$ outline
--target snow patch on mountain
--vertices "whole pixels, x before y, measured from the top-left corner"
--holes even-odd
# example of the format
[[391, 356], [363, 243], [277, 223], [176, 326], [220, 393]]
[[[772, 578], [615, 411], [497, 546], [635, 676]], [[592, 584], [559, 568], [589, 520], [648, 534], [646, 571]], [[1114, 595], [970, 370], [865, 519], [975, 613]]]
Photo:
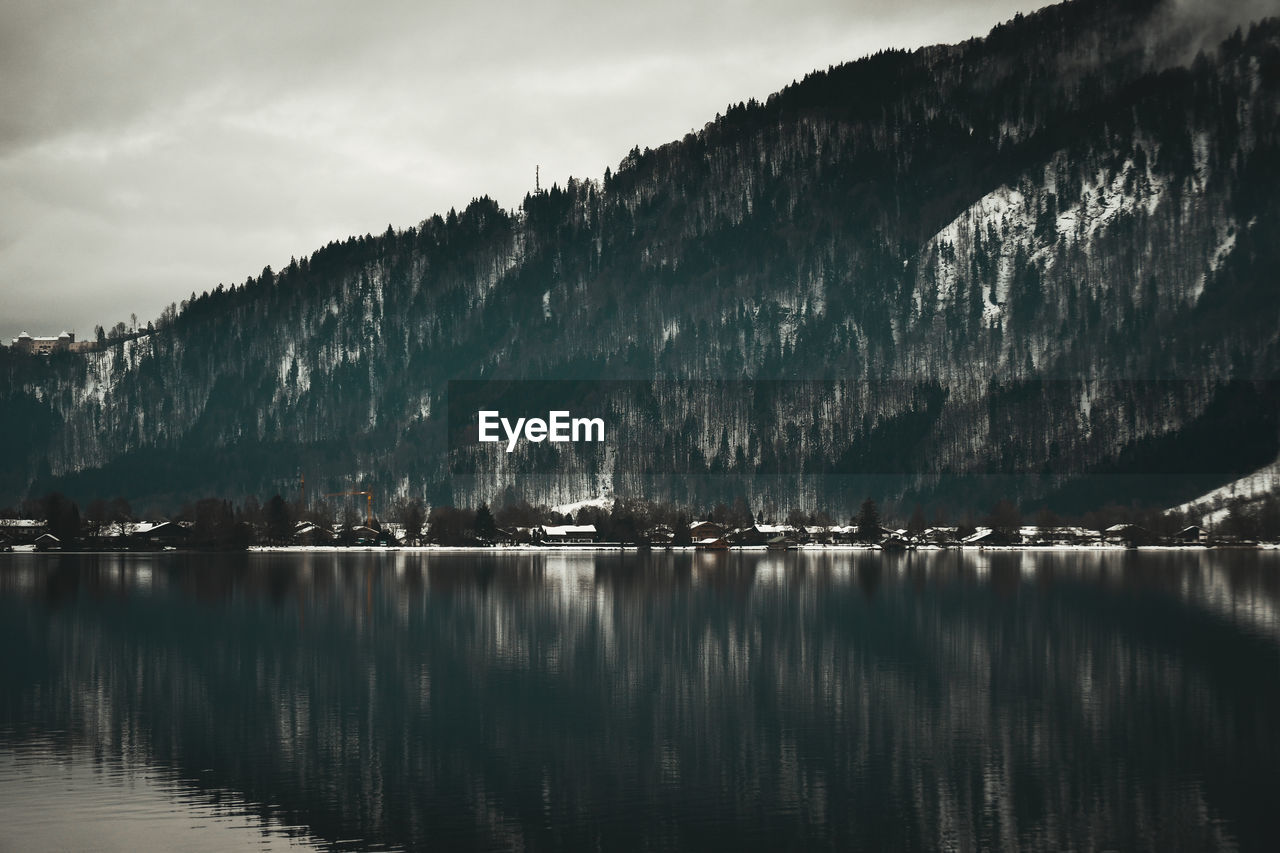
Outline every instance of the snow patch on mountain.
[[100, 353], [93, 353], [86, 356], [86, 371], [85, 384], [75, 389], [78, 392], [75, 400], [77, 407], [90, 399], [100, 406], [105, 405], [107, 397], [113, 392], [115, 383], [113, 379], [116, 350], [112, 348]]
[[1239, 499], [1247, 503], [1259, 500], [1271, 494], [1280, 494], [1280, 458], [1248, 475], [1209, 492], [1191, 501], [1176, 506], [1172, 509], [1192, 516], [1201, 515], [1206, 523], [1212, 525], [1224, 521], [1230, 510], [1230, 504]]
[[[989, 325], [1002, 315], [1014, 277], [1018, 252], [1022, 250], [1029, 261], [1047, 270], [1055, 264], [1058, 240], [1068, 247], [1093, 241], [1100, 232], [1124, 213], [1154, 213], [1166, 195], [1167, 178], [1152, 172], [1149, 162], [1139, 166], [1131, 156], [1116, 170], [1099, 166], [1074, 199], [1060, 197], [1057, 176], [1067, 165], [1065, 152], [1053, 157], [1040, 173], [1021, 183], [1021, 190], [1004, 184], [987, 193], [931, 237], [920, 251], [921, 262], [914, 294], [915, 309], [921, 312], [932, 291], [938, 311], [969, 297], [968, 288], [976, 285], [982, 290], [984, 321]], [[1048, 198], [1056, 209], [1052, 224], [1037, 235], [1037, 210], [1043, 209]], [[980, 281], [973, 281], [976, 253], [981, 251], [992, 270]]]
[[[936, 288], [936, 301], [938, 310], [967, 296], [960, 291], [960, 285], [967, 280], [975, 251], [981, 246], [985, 251], [995, 253], [996, 274], [994, 284], [994, 302], [989, 282], [984, 282], [984, 317], [989, 323], [1002, 312], [998, 303], [1004, 300], [1013, 274], [1014, 259], [1019, 245], [1027, 245], [1032, 239], [1027, 200], [1021, 191], [1002, 185], [981, 198], [934, 235], [922, 249], [922, 276], [932, 275]], [[916, 297], [917, 308], [922, 307], [927, 280], [917, 282]]]
[[1209, 276], [1217, 272], [1225, 260], [1235, 248], [1237, 237], [1237, 229], [1229, 222], [1221, 239], [1208, 258], [1207, 270], [1199, 276], [1192, 292], [1192, 301], [1198, 301], [1207, 283]]
[[599, 508], [603, 509], [612, 507], [615, 499], [612, 495], [605, 493], [595, 497], [556, 505], [552, 507], [553, 511], [562, 515], [576, 515], [578, 511], [586, 507]]
[[279, 380], [276, 391], [276, 398], [292, 401], [309, 391], [311, 378], [310, 369], [304, 360], [298, 357], [294, 343], [290, 341], [278, 364], [278, 370]]
[[[1155, 211], [1167, 187], [1167, 180], [1162, 176], [1153, 173], [1148, 165], [1140, 171], [1131, 157], [1109, 177], [1106, 169], [1098, 169], [1091, 183], [1085, 184], [1077, 201], [1058, 213], [1055, 224], [1057, 233], [1063, 237], [1069, 245], [1084, 240], [1088, 240], [1122, 213], [1143, 209], [1149, 215]], [[1041, 248], [1039, 252], [1047, 254], [1051, 244]]]
[[668, 316], [662, 320], [662, 326], [660, 336], [661, 344], [665, 345], [669, 341], [677, 337], [680, 331], [680, 325], [679, 318], [675, 316]]

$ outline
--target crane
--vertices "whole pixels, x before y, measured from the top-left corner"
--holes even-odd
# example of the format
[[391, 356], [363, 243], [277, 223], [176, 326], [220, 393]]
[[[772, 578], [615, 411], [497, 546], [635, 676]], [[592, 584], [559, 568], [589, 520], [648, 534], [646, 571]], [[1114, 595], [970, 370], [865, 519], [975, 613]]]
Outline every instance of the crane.
[[345, 491], [336, 493], [328, 493], [324, 495], [325, 497], [336, 496], [365, 496], [367, 501], [367, 511], [366, 526], [372, 527], [373, 520], [372, 511], [372, 504], [373, 494], [369, 491]]

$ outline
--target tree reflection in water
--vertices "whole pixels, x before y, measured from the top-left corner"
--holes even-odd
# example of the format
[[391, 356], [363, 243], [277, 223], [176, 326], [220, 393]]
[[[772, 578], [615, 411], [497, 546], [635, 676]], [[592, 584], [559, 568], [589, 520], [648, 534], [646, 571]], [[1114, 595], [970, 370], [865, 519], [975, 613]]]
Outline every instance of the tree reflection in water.
[[322, 839], [407, 847], [673, 849], [809, 848], [1246, 849], [1269, 845], [1280, 752], [1274, 721], [1280, 714], [1280, 555], [1273, 552], [951, 552], [930, 553], [395, 553], [192, 555], [6, 555], [0, 565], [0, 633], [8, 659], [0, 686], [0, 744], [14, 752], [35, 741], [171, 770], [209, 791], [229, 791]]

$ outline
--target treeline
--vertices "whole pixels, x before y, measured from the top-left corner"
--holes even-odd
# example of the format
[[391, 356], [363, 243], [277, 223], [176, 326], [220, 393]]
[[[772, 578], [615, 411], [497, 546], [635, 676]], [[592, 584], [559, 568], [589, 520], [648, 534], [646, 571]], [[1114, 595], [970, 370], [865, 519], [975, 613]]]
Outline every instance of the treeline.
[[[567, 514], [519, 499], [493, 510], [484, 502], [475, 507], [434, 506], [428, 510], [419, 500], [398, 499], [380, 516], [365, 517], [349, 504], [340, 510], [328, 503], [299, 504], [275, 494], [264, 503], [253, 497], [240, 504], [217, 498], [200, 499], [161, 519], [139, 517], [124, 498], [94, 500], [82, 510], [76, 502], [57, 492], [0, 509], [0, 519], [26, 519], [41, 522], [60, 548], [127, 548], [162, 544], [209, 550], [242, 550], [251, 546], [282, 546], [303, 544], [484, 546], [502, 542], [537, 541], [530, 531], [549, 525], [592, 525], [596, 541], [610, 543], [692, 545], [691, 524], [710, 521], [728, 532], [764, 525], [783, 525], [799, 533], [848, 525], [853, 540], [874, 543], [901, 532], [908, 541], [954, 543], [985, 527], [1013, 538], [1025, 524], [1046, 531], [1073, 528], [1101, 532], [1120, 524], [1126, 526], [1125, 541], [1139, 545], [1172, 541], [1186, 527], [1201, 526], [1219, 541], [1280, 542], [1280, 498], [1273, 494], [1255, 502], [1237, 501], [1202, 514], [1112, 504], [1079, 516], [1061, 516], [1044, 507], [1028, 512], [1009, 499], [998, 500], [987, 513], [951, 517], [945, 507], [916, 505], [908, 515], [896, 507], [885, 512], [875, 500], [865, 499], [855, 512], [833, 514], [793, 508], [781, 513], [775, 506], [753, 509], [745, 497], [703, 508], [637, 499], [617, 499], [607, 506], [587, 505]], [[13, 541], [13, 533], [0, 532], [0, 545], [29, 544]], [[158, 532], [162, 525], [170, 527], [163, 539]]]

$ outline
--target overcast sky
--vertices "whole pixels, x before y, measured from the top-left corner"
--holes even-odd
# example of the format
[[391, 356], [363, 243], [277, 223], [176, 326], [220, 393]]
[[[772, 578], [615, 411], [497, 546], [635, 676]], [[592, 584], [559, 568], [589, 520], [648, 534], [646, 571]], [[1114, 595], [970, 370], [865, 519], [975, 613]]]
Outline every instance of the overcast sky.
[[154, 319], [166, 304], [222, 283], [240, 282], [269, 264], [277, 269], [334, 239], [412, 225], [486, 193], [510, 209], [532, 188], [537, 164], [545, 186], [571, 176], [597, 178], [635, 145], [655, 147], [702, 126], [730, 102], [765, 97], [810, 71], [878, 50], [960, 40], [1045, 3], [1010, 0], [805, 0], [738, 2], [558, 0], [547, 2], [395, 0], [359, 3], [311, 0], [193, 3], [146, 0], [0, 0], [0, 338], [74, 330], [87, 338], [96, 323]]

